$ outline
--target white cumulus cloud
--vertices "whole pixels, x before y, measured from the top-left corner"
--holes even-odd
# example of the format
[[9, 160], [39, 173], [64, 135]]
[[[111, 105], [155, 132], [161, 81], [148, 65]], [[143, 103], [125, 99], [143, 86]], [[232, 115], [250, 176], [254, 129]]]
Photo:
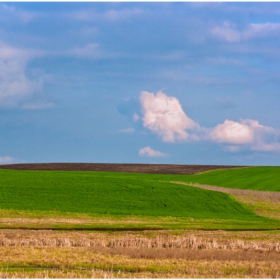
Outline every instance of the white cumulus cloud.
[[[179, 101], [177, 98], [168, 96], [162, 92], [152, 93], [143, 90], [140, 96], [140, 100], [142, 107], [142, 115], [143, 126], [158, 135], [165, 142], [174, 142], [182, 140], [203, 141], [213, 142], [221, 145], [224, 150], [232, 152], [238, 152], [245, 149], [247, 150], [265, 152], [280, 152], [280, 130], [260, 124], [258, 120], [244, 119], [237, 121], [226, 119], [223, 123], [219, 124], [212, 128], [206, 128], [201, 126], [192, 120], [185, 114]], [[150, 147], [146, 147], [141, 150], [142, 155], [149, 152], [152, 154]]]
[[140, 100], [143, 111], [143, 126], [147, 128], [157, 134], [161, 137], [163, 141], [168, 142], [174, 142], [180, 140], [185, 140], [189, 138], [189, 134], [186, 130], [195, 128], [200, 127], [185, 114], [180, 103], [178, 99], [174, 97], [170, 97], [160, 91], [155, 94], [145, 91], [141, 92]]
[[[247, 145], [248, 148], [253, 151], [280, 151], [280, 145], [279, 141], [280, 135], [280, 131], [274, 128], [262, 125], [256, 120], [245, 119], [238, 122], [229, 120], [225, 120], [223, 124], [218, 124], [217, 126], [210, 130], [208, 137], [215, 142], [229, 144], [229, 145], [226, 149], [232, 152], [238, 152], [243, 145]], [[230, 145], [234, 144], [234, 146]]]
[[223, 124], [219, 124], [211, 130], [210, 134], [210, 138], [214, 141], [222, 143], [226, 143], [241, 144], [250, 143], [253, 141], [254, 137], [254, 133], [253, 129], [249, 126], [243, 123], [241, 123], [229, 120], [225, 120]]
[[165, 157], [169, 155], [163, 153], [159, 151], [153, 150], [150, 146], [146, 146], [148, 147], [145, 147], [139, 150], [139, 155], [143, 157]]
[[251, 150], [258, 151], [264, 151], [273, 152], [271, 151], [279, 152], [280, 150], [280, 131], [272, 127], [265, 126], [260, 124], [258, 121], [252, 120], [244, 120], [244, 122], [251, 126], [254, 131], [254, 142], [251, 148]]

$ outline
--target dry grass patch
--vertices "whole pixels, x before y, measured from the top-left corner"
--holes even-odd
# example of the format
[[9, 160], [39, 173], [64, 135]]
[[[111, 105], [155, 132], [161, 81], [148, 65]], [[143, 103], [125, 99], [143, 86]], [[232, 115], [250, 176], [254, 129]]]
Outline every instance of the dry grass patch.
[[121, 227], [133, 227], [144, 228], [148, 227], [153, 228], [158, 228], [165, 224], [174, 225], [180, 225], [183, 223], [193, 223], [193, 218], [164, 217], [166, 216], [159, 217], [125, 216], [101, 216], [79, 213], [73, 213], [49, 211], [31, 211], [0, 209], [0, 226], [3, 228], [19, 228], [23, 227], [30, 228], [72, 228], [76, 226], [81, 228], [85, 227], [94, 228], [101, 227], [99, 228], [114, 227], [116, 228]]
[[229, 232], [221, 231], [177, 231], [177, 234], [172, 234], [172, 231], [165, 231], [161, 232], [155, 231], [144, 231], [141, 233], [127, 232], [123, 233], [117, 232], [102, 233], [98, 232], [83, 232], [77, 231], [65, 232], [61, 232], [49, 230], [0, 230], [0, 247], [26, 247], [30, 246], [39, 247], [72, 247], [76, 248], [80, 247], [93, 248], [142, 248], [189, 249], [197, 250], [202, 249], [213, 249], [234, 250], [238, 249], [247, 250], [251, 249], [255, 250], [270, 251], [280, 251], [280, 232], [274, 234], [250, 232], [242, 232], [234, 234]]
[[162, 232], [122, 233], [76, 232], [59, 232], [47, 230], [38, 231], [26, 230], [0, 230], [0, 277], [17, 278], [40, 278], [44, 277], [53, 278], [153, 278], [244, 278], [248, 277], [255, 278], [271, 278], [280, 276], [280, 269], [279, 265], [280, 259], [279, 245], [280, 233], [275, 231], [274, 234], [249, 232], [233, 233], [222, 231], [183, 231], [173, 234], [169, 231]]
[[121, 217], [118, 220], [117, 217], [112, 218], [108, 217], [92, 217], [91, 215], [80, 213], [70, 213], [50, 211], [35, 211], [0, 209], [0, 223], [4, 225], [10, 225], [37, 224], [41, 225], [44, 224], [57, 224], [61, 223], [78, 224], [76, 225], [85, 224], [96, 224], [94, 223], [103, 224], [109, 224], [118, 222], [119, 220], [123, 223], [132, 223], [143, 222], [141, 218]]
[[[198, 256], [193, 255], [193, 259], [183, 258], [158, 258], [158, 254], [154, 254], [153, 258], [143, 258], [136, 256], [131, 256], [106, 252], [96, 252], [83, 248], [14, 248], [11, 250], [4, 250], [1, 247], [0, 252], [2, 267], [0, 276], [5, 277], [26, 277], [75, 278], [90, 278], [94, 277], [99, 278], [153, 278], [157, 277], [164, 278], [247, 278], [268, 278], [279, 277], [280, 273], [279, 263], [279, 259], [252, 260], [236, 260], [233, 255], [231, 260], [226, 259], [216, 260], [216, 252], [210, 253], [202, 258]], [[243, 253], [239, 251], [235, 255]]]

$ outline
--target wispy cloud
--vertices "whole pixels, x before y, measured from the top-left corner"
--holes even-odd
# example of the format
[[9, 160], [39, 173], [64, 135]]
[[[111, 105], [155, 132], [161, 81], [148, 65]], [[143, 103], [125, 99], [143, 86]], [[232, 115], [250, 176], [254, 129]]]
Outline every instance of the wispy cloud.
[[225, 79], [221, 79], [220, 75], [211, 74], [195, 73], [188, 69], [188, 70], [184, 71], [178, 70], [174, 70], [162, 71], [157, 74], [157, 76], [163, 79], [166, 79], [174, 81], [185, 81], [189, 83], [197, 84], [202, 85], [200, 84], [209, 85], [213, 85], [213, 84], [217, 85], [226, 84], [230, 84], [234, 82], [236, 82], [236, 78], [232, 77], [226, 77]]
[[121, 114], [127, 116], [130, 121], [132, 120], [135, 122], [136, 122], [140, 119], [139, 114], [140, 116], [140, 108], [138, 99], [134, 98], [128, 98], [130, 99], [126, 99], [117, 106], [117, 111]]
[[237, 106], [237, 103], [233, 100], [230, 98], [221, 98], [217, 97], [216, 99], [218, 107], [222, 108], [227, 109], [233, 108]]
[[22, 23], [26, 23], [35, 18], [37, 14], [33, 12], [27, 11], [9, 4], [4, 4], [0, 5], [0, 22], [3, 21], [11, 21], [11, 19], [22, 22]]
[[218, 55], [218, 56], [207, 57], [205, 60], [206, 63], [212, 65], [228, 65], [239, 66], [243, 66], [245, 62], [240, 59], [230, 58]]
[[121, 20], [123, 20], [141, 15], [145, 12], [142, 9], [138, 8], [132, 8], [134, 9], [130, 9], [112, 10], [106, 11], [103, 15], [104, 19], [112, 21]]
[[97, 21], [101, 20], [110, 21], [115, 21], [124, 20], [144, 14], [143, 10], [139, 8], [133, 8], [131, 9], [128, 8], [124, 9], [119, 9], [121, 10], [112, 9], [102, 12], [98, 12], [95, 10], [81, 10], [69, 13], [68, 16], [70, 18], [82, 21]]
[[[21, 58], [15, 55], [13, 58], [12, 53], [15, 51], [12, 49], [0, 48], [0, 81], [1, 79], [0, 88], [0, 101], [1, 107], [13, 107], [17, 106], [19, 102], [29, 97], [35, 92], [39, 91], [41, 89], [42, 85], [40, 80], [29, 80], [25, 74], [25, 70], [27, 61], [25, 58]], [[9, 54], [5, 58], [5, 53]]]
[[136, 113], [134, 113], [133, 116], [133, 121], [136, 122], [140, 119], [139, 115]]
[[221, 25], [222, 26], [217, 26], [212, 29], [211, 32], [213, 35], [226, 41], [231, 42], [239, 42], [241, 38], [241, 35], [239, 31], [237, 31], [235, 26], [227, 22], [226, 22]]
[[128, 128], [119, 130], [120, 133], [131, 134], [135, 132], [135, 129], [130, 127]]
[[225, 41], [233, 43], [239, 42], [243, 40], [248, 40], [256, 38], [268, 37], [273, 36], [278, 37], [280, 29], [280, 23], [273, 23], [269, 22], [265, 23], [251, 23], [246, 26], [242, 29], [237, 27], [235, 24], [229, 22], [225, 22], [220, 25], [213, 27], [210, 32], [213, 36]]
[[258, 37], [279, 36], [280, 28], [280, 23], [272, 23], [268, 22], [266, 23], [251, 23], [246, 30], [242, 34], [244, 38], [248, 39]]
[[146, 146], [148, 147], [145, 147], [139, 150], [139, 156], [146, 157], [165, 157], [169, 155], [163, 153], [159, 151], [153, 150], [150, 146]]
[[101, 50], [100, 45], [96, 43], [91, 43], [82, 47], [76, 48], [74, 48], [64, 53], [64, 54], [77, 57], [80, 58], [84, 58], [94, 60], [104, 58], [112, 57], [115, 55], [104, 52], [106, 51]]
[[40, 101], [36, 102], [26, 103], [22, 105], [22, 108], [28, 110], [38, 110], [47, 109], [55, 107], [55, 103], [46, 101], [45, 102], [43, 101]]
[[[43, 88], [43, 76], [41, 76], [36, 79], [31, 79], [27, 77], [26, 72], [27, 65], [30, 60], [35, 57], [43, 55], [41, 51], [20, 49], [6, 45], [0, 42], [0, 107], [12, 108], [24, 106], [27, 110], [29, 106], [31, 110], [34, 109], [34, 104], [31, 99], [41, 93]], [[43, 108], [49, 107], [50, 103], [45, 103], [43, 107], [41, 101], [40, 107]], [[33, 105], [30, 107], [31, 102]], [[24, 103], [29, 102], [26, 104]]]
[[0, 164], [11, 164], [16, 162], [16, 159], [13, 158], [9, 156], [4, 156], [0, 157]]

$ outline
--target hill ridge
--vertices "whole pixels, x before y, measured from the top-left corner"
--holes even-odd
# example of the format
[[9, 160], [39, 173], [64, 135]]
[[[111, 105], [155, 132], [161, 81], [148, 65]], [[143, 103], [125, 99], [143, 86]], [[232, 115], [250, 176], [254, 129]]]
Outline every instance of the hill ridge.
[[202, 172], [220, 169], [226, 169], [248, 167], [246, 166], [224, 165], [197, 165], [175, 164], [143, 164], [121, 163], [22, 163], [18, 164], [8, 164], [0, 165], [0, 169], [27, 170], [41, 170], [64, 171], [99, 171], [120, 172], [137, 173], [160, 174], [194, 174]]

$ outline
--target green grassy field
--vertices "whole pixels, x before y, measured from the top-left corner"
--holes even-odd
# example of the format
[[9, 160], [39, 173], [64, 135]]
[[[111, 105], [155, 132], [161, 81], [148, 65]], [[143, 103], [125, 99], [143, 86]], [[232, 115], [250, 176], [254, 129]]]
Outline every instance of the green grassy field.
[[[279, 278], [279, 244], [280, 216], [265, 215], [265, 211], [259, 213], [255, 208], [263, 208], [280, 214], [280, 202], [265, 201], [264, 196], [249, 198], [251, 205], [233, 194], [236, 190], [229, 189], [231, 195], [218, 191], [211, 191], [182, 184], [169, 183], [176, 182], [195, 183], [245, 189], [279, 191], [279, 168], [258, 167], [232, 170], [211, 171], [195, 175], [169, 175], [98, 172], [48, 171], [28, 171], [0, 170], [0, 277], [7, 278], [146, 278]], [[261, 191], [237, 191], [246, 197]]]
[[[145, 180], [166, 181], [166, 182], [175, 181], [189, 183], [195, 183], [202, 184], [219, 186], [223, 187], [239, 189], [257, 190], [268, 191], [280, 191], [280, 166], [262, 166], [258, 167], [250, 167], [230, 169], [215, 170], [191, 175], [159, 174], [141, 174], [141, 179]], [[127, 178], [134, 179], [139, 178], [140, 174], [130, 173], [118, 173], [100, 172], [104, 177], [109, 176], [109, 177], [116, 176], [119, 178]]]
[[[238, 187], [243, 189], [280, 190], [278, 185], [280, 167], [255, 167], [250, 168], [212, 171], [194, 175], [175, 175], [141, 174], [109, 172], [37, 171], [0, 170], [0, 218], [2, 213], [17, 213], [37, 213], [37, 217], [42, 216], [47, 217], [56, 212], [58, 216], [71, 217], [78, 216], [83, 214], [91, 216], [109, 218], [116, 227], [123, 227], [121, 217], [138, 217], [135, 221], [135, 225], [141, 227], [150, 226], [173, 228], [274, 228], [280, 228], [279, 222], [258, 216], [245, 205], [237, 201], [230, 195], [216, 191], [210, 191], [189, 186], [170, 183], [170, 181], [188, 182], [229, 187]], [[139, 217], [143, 217], [138, 225], [136, 221]], [[15, 218], [22, 216], [13, 214]], [[90, 221], [89, 226], [93, 225]], [[100, 226], [99, 222], [95, 224]], [[134, 225], [130, 223], [130, 227]]]
[[179, 217], [208, 218], [233, 218], [237, 219], [252, 218], [256, 216], [239, 203], [226, 194], [217, 192], [194, 188], [192, 187], [162, 182], [155, 180], [148, 180], [149, 176], [143, 176], [139, 174], [133, 178], [126, 177], [124, 174], [95, 172], [61, 172], [27, 171], [0, 170], [1, 181], [0, 184], [0, 208], [5, 209], [30, 210], [72, 212], [120, 215], [168, 216]]
[[191, 175], [185, 176], [180, 179], [180, 181], [197, 183], [202, 184], [212, 185], [230, 188], [243, 189], [257, 190], [268, 191], [280, 191], [280, 169], [279, 165], [274, 167], [255, 167], [241, 168], [226, 170], [218, 170]]

